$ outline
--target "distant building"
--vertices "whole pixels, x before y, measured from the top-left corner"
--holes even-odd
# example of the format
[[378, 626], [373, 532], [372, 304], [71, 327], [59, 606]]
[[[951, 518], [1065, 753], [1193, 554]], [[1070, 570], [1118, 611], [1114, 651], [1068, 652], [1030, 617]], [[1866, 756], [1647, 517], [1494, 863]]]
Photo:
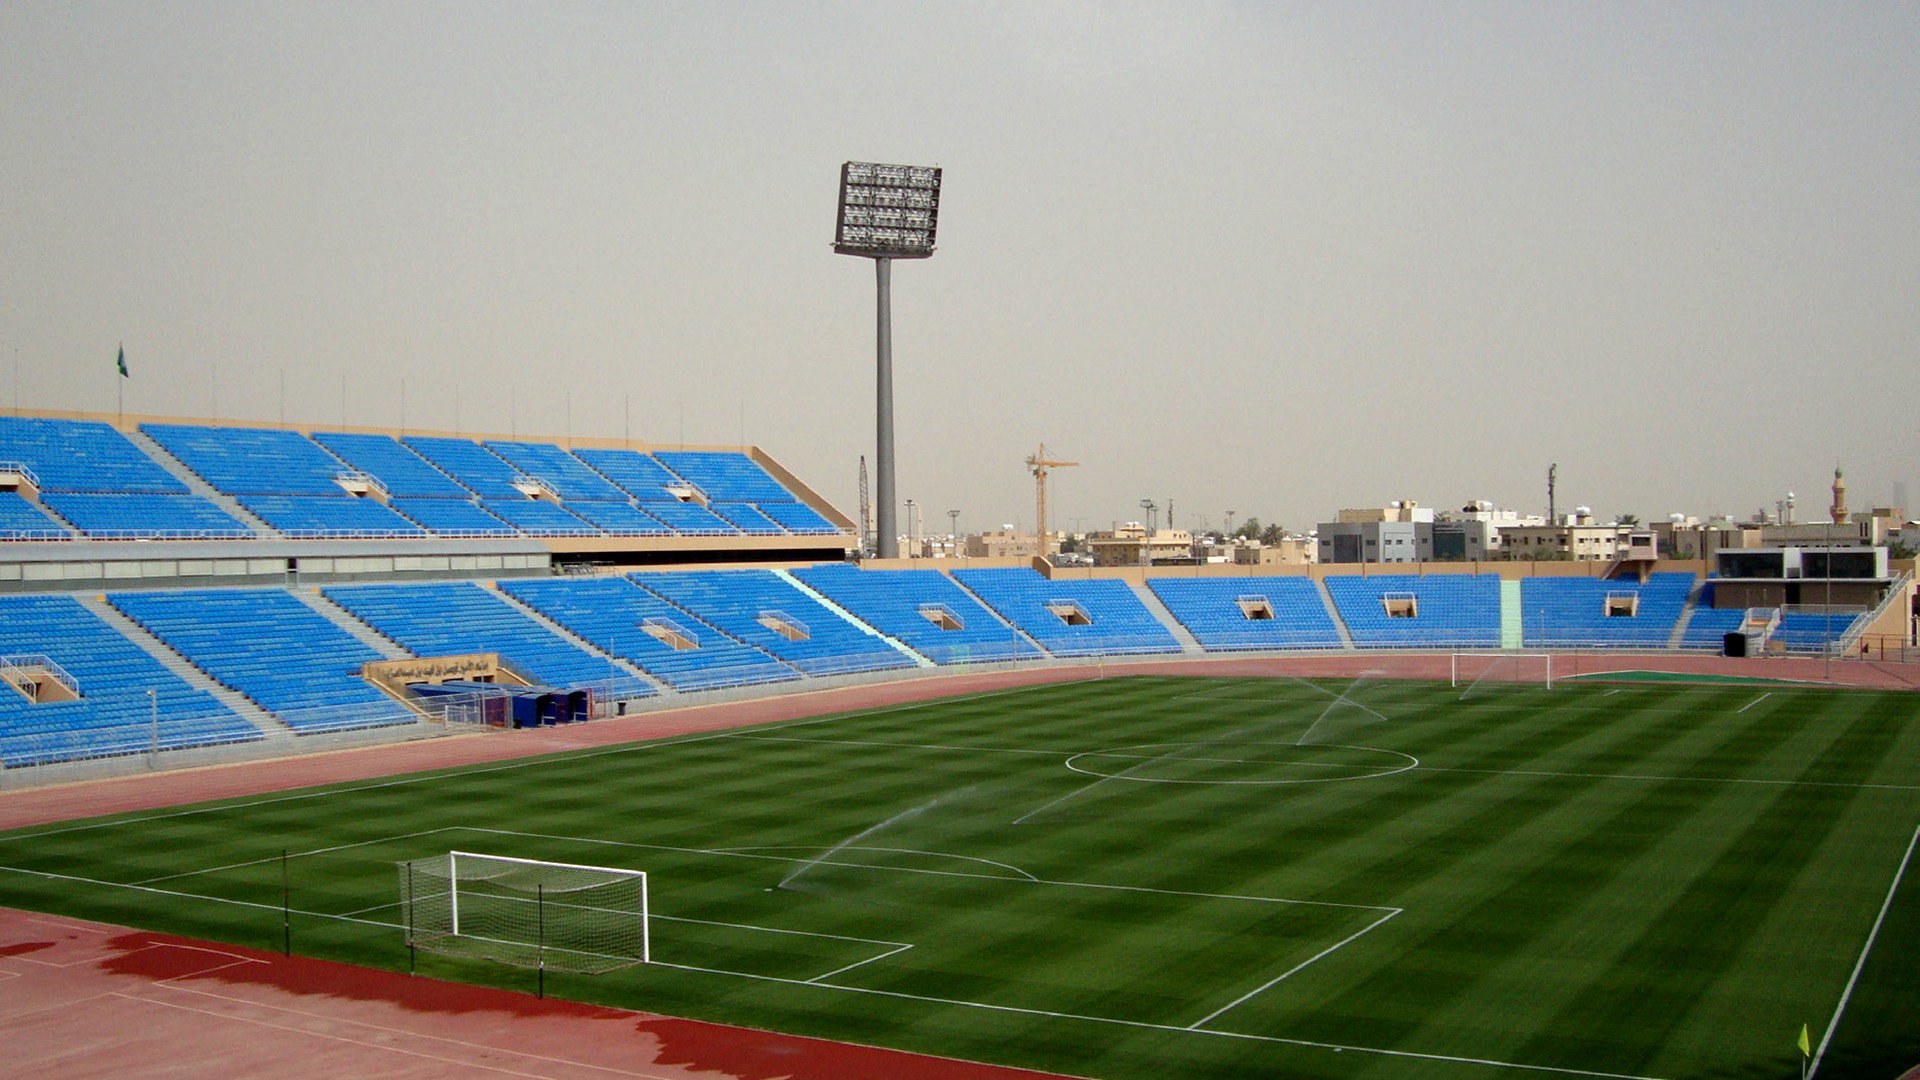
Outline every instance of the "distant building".
[[1196, 559], [1192, 534], [1187, 530], [1155, 530], [1149, 540], [1145, 527], [1138, 523], [1129, 523], [1105, 532], [1095, 532], [1087, 535], [1085, 545], [1096, 566], [1179, 565], [1195, 563]]
[[967, 537], [965, 543], [965, 554], [971, 558], [1031, 557], [1037, 553], [1038, 547], [1035, 535], [1017, 533], [1010, 525], [998, 530], [986, 531]]

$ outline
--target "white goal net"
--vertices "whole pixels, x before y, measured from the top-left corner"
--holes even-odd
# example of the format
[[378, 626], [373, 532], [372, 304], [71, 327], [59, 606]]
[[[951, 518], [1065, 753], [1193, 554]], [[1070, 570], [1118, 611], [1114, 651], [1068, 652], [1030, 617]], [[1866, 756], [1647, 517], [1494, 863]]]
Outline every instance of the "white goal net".
[[456, 852], [397, 864], [403, 922], [410, 947], [441, 954], [486, 958], [520, 966], [594, 974], [649, 961], [650, 945], [646, 874], [639, 871]]
[[1551, 689], [1553, 684], [1553, 670], [1551, 653], [1452, 653], [1450, 685], [1469, 693], [1498, 686], [1529, 684]]

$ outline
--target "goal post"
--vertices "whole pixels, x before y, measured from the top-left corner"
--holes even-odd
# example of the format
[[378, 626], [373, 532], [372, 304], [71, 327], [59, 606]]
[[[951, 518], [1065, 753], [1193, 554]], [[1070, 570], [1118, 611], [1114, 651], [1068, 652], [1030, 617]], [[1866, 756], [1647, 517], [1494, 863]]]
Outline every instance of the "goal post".
[[647, 877], [642, 871], [451, 851], [443, 855], [398, 863], [401, 912], [409, 946], [430, 953], [490, 959], [519, 966], [593, 974], [651, 961]]
[[1452, 653], [1450, 669], [1450, 686], [1457, 688], [1464, 686], [1470, 690], [1484, 681], [1507, 683], [1512, 682], [1537, 683], [1550, 690], [1553, 685], [1553, 667], [1551, 653], [1490, 652], [1486, 653]]

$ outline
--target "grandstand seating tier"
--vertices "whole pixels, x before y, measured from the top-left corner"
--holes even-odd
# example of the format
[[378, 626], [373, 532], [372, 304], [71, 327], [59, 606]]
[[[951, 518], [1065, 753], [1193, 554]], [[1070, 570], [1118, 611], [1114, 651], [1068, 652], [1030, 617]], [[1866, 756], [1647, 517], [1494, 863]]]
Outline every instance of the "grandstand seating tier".
[[583, 448], [575, 450], [575, 456], [642, 503], [679, 501], [679, 497], [666, 490], [684, 482], [652, 456], [632, 450], [616, 448]]
[[88, 536], [98, 539], [127, 538], [169, 539], [174, 538], [238, 539], [254, 537], [256, 532], [201, 495], [181, 494], [45, 492], [42, 496], [42, 503]]
[[[1305, 576], [1254, 576], [1226, 578], [1151, 578], [1148, 585], [1176, 619], [1209, 651], [1340, 648], [1343, 640], [1315, 582]], [[1246, 608], [1258, 608], [1256, 601], [1263, 601], [1271, 618], [1249, 618]], [[1239, 600], [1249, 600], [1245, 609]]]
[[323, 595], [419, 657], [496, 653], [537, 681], [559, 688], [602, 684], [617, 687], [628, 696], [641, 696], [653, 690], [603, 658], [586, 652], [480, 585], [468, 582], [401, 585], [344, 586], [325, 589]]
[[418, 537], [427, 535], [426, 531], [375, 499], [349, 496], [250, 495], [235, 497], [241, 506], [284, 535], [295, 538], [355, 536], [366, 537]]
[[[502, 590], [604, 651], [627, 660], [679, 690], [701, 690], [793, 680], [800, 677], [795, 670], [757, 648], [745, 644], [622, 577], [576, 579], [533, 579], [500, 583]], [[679, 648], [643, 628], [650, 624], [667, 628], [695, 647]]]
[[346, 493], [335, 478], [350, 470], [344, 463], [302, 434], [289, 430], [148, 423], [139, 429], [213, 487], [228, 495], [299, 495], [340, 496]]
[[0, 416], [0, 461], [20, 461], [33, 471], [42, 492], [186, 494], [190, 489], [151, 458], [125, 436], [104, 422]]
[[[1157, 620], [1125, 582], [1113, 579], [1082, 580], [1048, 579], [1030, 567], [954, 570], [952, 577], [1056, 656], [1116, 655], [1179, 652], [1182, 648], [1169, 631]], [[1070, 622], [1052, 609], [1053, 605], [1085, 615], [1087, 622]]]
[[[739, 640], [762, 649], [810, 675], [820, 676], [911, 667], [915, 663], [881, 638], [853, 624], [770, 570], [647, 572], [629, 575], [636, 584]], [[797, 624], [805, 636], [797, 639], [782, 633], [761, 621], [766, 619]]]
[[[1324, 582], [1357, 648], [1420, 648], [1493, 647], [1499, 644], [1501, 625], [1498, 576], [1449, 574], [1443, 575], [1330, 575]], [[1413, 598], [1415, 614], [1411, 617], [1390, 616], [1386, 599], [1392, 594]]]
[[78, 700], [34, 703], [9, 688], [0, 688], [0, 763], [10, 768], [84, 758], [257, 740], [263, 733], [206, 692], [195, 689], [141, 648], [67, 594], [0, 595], [0, 656], [43, 655], [74, 677], [81, 694]]
[[520, 472], [481, 444], [473, 440], [449, 437], [411, 436], [401, 439], [402, 443], [458, 482], [484, 499], [524, 499], [528, 496], [513, 483]]
[[[1013, 629], [942, 573], [910, 570], [882, 571], [861, 570], [844, 563], [823, 563], [794, 571], [794, 576], [868, 624], [901, 641], [935, 663], [944, 665], [977, 662], [999, 662], [1038, 657], [1042, 653]], [[931, 614], [947, 625], [937, 625]]]
[[519, 471], [544, 481], [564, 500], [626, 501], [627, 494], [566, 451], [553, 444], [498, 440], [488, 440], [484, 445]]
[[312, 438], [354, 469], [375, 477], [391, 496], [471, 499], [473, 494], [405, 445], [388, 435], [355, 433], [315, 432]]
[[380, 653], [359, 641], [285, 591], [274, 589], [224, 589], [110, 594], [107, 600], [216, 680], [248, 697], [300, 733], [413, 723], [413, 713], [358, 676], [363, 664], [384, 659]]
[[763, 502], [794, 501], [794, 496], [757, 463], [745, 454], [735, 451], [657, 451], [655, 456], [676, 474], [695, 485], [710, 500], [757, 503]]
[[0, 491], [0, 540], [36, 540], [71, 539], [75, 534], [14, 490]]

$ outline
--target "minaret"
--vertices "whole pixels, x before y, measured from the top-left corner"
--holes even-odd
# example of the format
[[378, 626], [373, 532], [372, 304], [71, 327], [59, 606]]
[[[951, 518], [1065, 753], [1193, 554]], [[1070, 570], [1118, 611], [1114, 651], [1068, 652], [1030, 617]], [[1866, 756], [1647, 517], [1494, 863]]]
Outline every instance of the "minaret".
[[1830, 509], [1830, 520], [1836, 524], [1845, 524], [1848, 520], [1848, 509], [1846, 501], [1846, 485], [1840, 467], [1836, 466], [1832, 488], [1833, 503]]

